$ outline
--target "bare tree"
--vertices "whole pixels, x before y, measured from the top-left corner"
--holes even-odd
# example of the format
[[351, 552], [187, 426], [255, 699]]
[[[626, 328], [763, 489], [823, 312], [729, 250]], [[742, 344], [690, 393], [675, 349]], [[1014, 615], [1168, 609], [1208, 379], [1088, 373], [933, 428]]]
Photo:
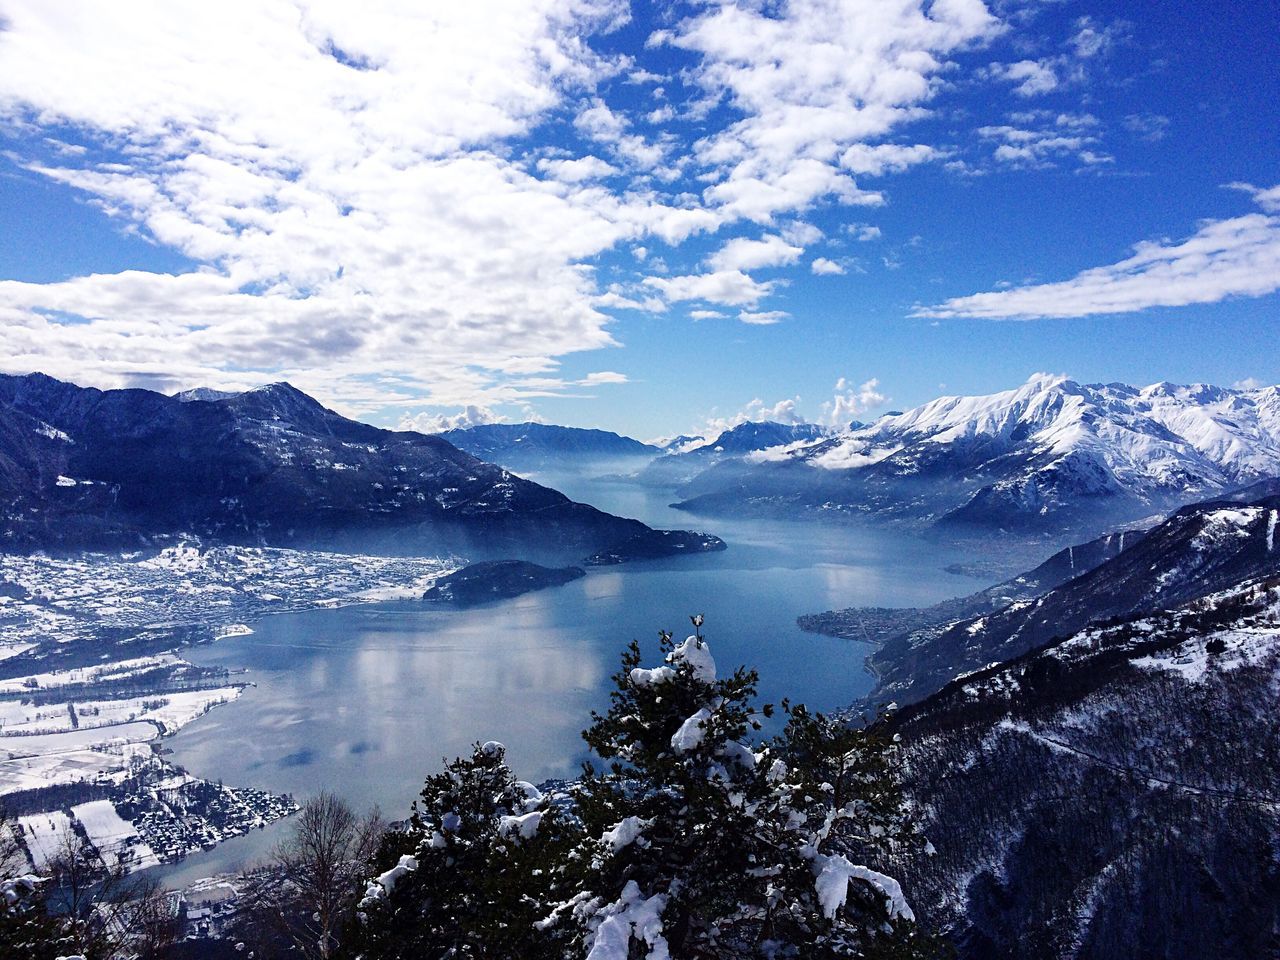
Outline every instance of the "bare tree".
[[328, 960], [337, 952], [345, 925], [350, 921], [370, 863], [386, 827], [377, 809], [361, 819], [343, 800], [325, 791], [306, 803], [295, 819], [291, 835], [277, 846], [269, 862], [242, 878], [241, 897], [245, 912], [240, 932], [243, 939], [253, 943], [260, 958], [280, 951], [317, 960]]
[[[127, 867], [118, 861], [108, 864], [83, 834], [72, 828], [61, 838], [59, 850], [44, 866], [37, 885], [26, 903], [16, 903], [0, 924], [17, 936], [20, 926], [38, 927], [43, 944], [10, 942], [0, 935], [0, 945], [16, 957], [39, 957], [50, 951], [49, 955], [82, 955], [90, 959], [126, 956], [143, 960], [160, 957], [178, 934], [177, 918], [158, 880], [128, 876]], [[0, 815], [0, 881], [26, 873], [28, 867], [15, 822], [8, 822]]]

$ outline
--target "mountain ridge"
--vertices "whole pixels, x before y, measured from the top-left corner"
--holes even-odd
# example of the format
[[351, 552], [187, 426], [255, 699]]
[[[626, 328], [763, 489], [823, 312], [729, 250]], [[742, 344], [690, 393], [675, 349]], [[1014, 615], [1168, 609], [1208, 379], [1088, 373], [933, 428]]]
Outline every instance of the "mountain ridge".
[[134, 548], [188, 533], [236, 543], [317, 547], [378, 553], [461, 552], [478, 559], [516, 556], [562, 560], [614, 552], [630, 542], [649, 557], [724, 547], [715, 537], [653, 530], [638, 521], [615, 517], [471, 456], [438, 437], [379, 428], [342, 417], [289, 384], [273, 384], [218, 399], [177, 398], [139, 389], [100, 391], [35, 374], [0, 377], [0, 516], [4, 550]]

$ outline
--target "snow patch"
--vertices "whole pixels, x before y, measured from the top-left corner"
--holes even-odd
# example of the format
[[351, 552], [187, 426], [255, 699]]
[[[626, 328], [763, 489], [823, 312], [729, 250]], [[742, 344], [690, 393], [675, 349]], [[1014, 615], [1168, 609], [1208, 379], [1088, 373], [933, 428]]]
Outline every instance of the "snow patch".
[[685, 720], [681, 726], [671, 738], [671, 746], [678, 753], [686, 753], [694, 749], [702, 743], [705, 737], [705, 726], [712, 716], [711, 711], [706, 708], [702, 708]]
[[885, 898], [885, 906], [891, 919], [901, 918], [913, 922], [915, 917], [897, 880], [861, 865], [854, 864], [841, 854], [828, 856], [819, 855], [815, 858], [814, 869], [816, 874], [815, 887], [824, 915], [831, 920], [847, 900], [849, 880], [854, 879], [861, 880], [869, 884]]
[[638, 886], [634, 880], [627, 883], [619, 900], [604, 909], [607, 914], [596, 930], [586, 960], [628, 960], [633, 939], [645, 943], [649, 948], [644, 960], [670, 960], [668, 945], [662, 934], [661, 914], [667, 903], [667, 895], [657, 895], [647, 898], [642, 897]]

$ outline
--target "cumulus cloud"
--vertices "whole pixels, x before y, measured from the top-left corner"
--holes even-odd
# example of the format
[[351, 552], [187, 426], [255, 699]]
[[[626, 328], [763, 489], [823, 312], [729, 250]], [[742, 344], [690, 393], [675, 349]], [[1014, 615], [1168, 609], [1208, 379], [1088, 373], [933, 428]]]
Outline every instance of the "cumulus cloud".
[[920, 144], [910, 145], [886, 144], [869, 145], [865, 144], [854, 144], [841, 154], [840, 164], [853, 173], [880, 176], [888, 172], [899, 173], [912, 166], [945, 156], [944, 152], [932, 146]]
[[[751, 271], [796, 266], [823, 234], [804, 219], [819, 202], [878, 207], [887, 196], [860, 183], [945, 156], [936, 145], [891, 142], [929, 111], [959, 57], [1005, 29], [980, 0], [907, 0], [892, 4], [821, 0], [703, 4], [650, 41], [682, 50], [689, 60], [678, 72], [650, 72], [608, 36], [631, 16], [624, 0], [480, 0], [462, 5], [380, 0], [356, 8], [323, 0], [171, 0], [141, 16], [127, 3], [73, 10], [37, 0], [10, 0], [0, 36], [0, 114], [22, 169], [87, 198], [124, 228], [188, 258], [195, 266], [181, 275], [131, 270], [44, 283], [0, 281], [0, 368], [38, 370], [100, 385], [241, 387], [285, 377], [348, 413], [470, 406], [485, 410], [600, 384], [558, 375], [563, 356], [617, 345], [607, 310], [661, 311], [683, 301], [757, 325], [787, 316], [763, 303], [782, 283], [757, 280]], [[715, 233], [721, 245], [701, 268], [658, 246]], [[654, 123], [696, 118], [703, 138], [690, 145]], [[637, 253], [603, 283], [600, 255], [619, 249]], [[1078, 23], [1079, 57], [1094, 44]], [[837, 261], [817, 257], [808, 268], [821, 274]]]
[[[1017, 287], [950, 299], [937, 306], [918, 310], [917, 316], [1007, 318], [1080, 317], [1215, 302], [1231, 297], [1257, 297], [1280, 290], [1280, 216], [1257, 213], [1204, 223], [1191, 237], [1177, 242], [1151, 241], [1138, 244], [1130, 257], [1116, 263], [1083, 271], [1070, 280]], [[1267, 210], [1280, 198], [1280, 190], [1251, 188], [1257, 202]]]
[[669, 302], [697, 300], [729, 306], [753, 306], [772, 291], [776, 283], [757, 281], [742, 271], [734, 268], [703, 274], [668, 277], [648, 277], [642, 282]]
[[467, 405], [455, 414], [434, 414], [423, 412], [402, 415], [397, 429], [427, 434], [435, 434], [457, 429], [463, 429], [479, 425], [502, 422], [503, 418], [488, 408], [474, 405]]
[[847, 428], [851, 422], [867, 411], [882, 406], [888, 402], [888, 398], [880, 392], [880, 381], [876, 378], [870, 379], [855, 387], [842, 377], [835, 384], [835, 395], [832, 400], [823, 404], [823, 418], [825, 423], [837, 429]]
[[768, 223], [779, 211], [800, 209], [827, 195], [846, 203], [874, 205], [884, 201], [878, 192], [861, 190], [838, 160], [850, 146], [881, 138], [895, 128], [920, 116], [936, 89], [948, 54], [998, 33], [1000, 25], [979, 0], [948, 0], [925, 7], [918, 3], [871, 4], [824, 0], [786, 0], [774, 6], [719, 4], [655, 39], [701, 55], [693, 75], [712, 101], [725, 99], [742, 117], [698, 144], [698, 155], [713, 166], [718, 178], [706, 191], [709, 202], [737, 216]]
[[821, 417], [815, 421], [808, 420], [801, 411], [801, 397], [797, 395], [770, 404], [756, 397], [731, 416], [709, 416], [702, 431], [703, 435], [710, 437], [744, 423], [769, 421], [787, 424], [815, 422], [836, 430], [847, 428], [852, 420], [867, 411], [888, 403], [888, 398], [880, 392], [880, 380], [873, 378], [855, 386], [843, 377], [835, 383], [833, 399], [821, 403]]
[[620, 172], [617, 168], [597, 157], [590, 156], [574, 159], [543, 159], [537, 162], [537, 168], [555, 179], [569, 183], [579, 183], [590, 180], [594, 180], [615, 175]]
[[749, 422], [763, 422], [767, 421], [788, 424], [798, 424], [806, 422], [799, 412], [800, 397], [796, 396], [769, 404], [758, 398], [753, 399], [737, 412], [728, 416], [709, 416], [700, 432], [708, 438], [712, 438], [725, 431]]
[[1060, 83], [1057, 73], [1052, 63], [1046, 60], [1023, 60], [1014, 63], [1006, 64], [993, 64], [992, 68], [995, 75], [1013, 84], [1015, 93], [1024, 97], [1032, 97], [1049, 92], [1057, 88]]
[[814, 258], [811, 264], [811, 272], [815, 275], [843, 275], [846, 271], [844, 267], [840, 263], [824, 257]]
[[708, 265], [714, 270], [720, 271], [739, 270], [743, 271], [794, 264], [803, 252], [803, 247], [787, 243], [781, 236], [769, 235], [760, 239], [736, 238], [729, 241], [718, 251], [708, 258]]

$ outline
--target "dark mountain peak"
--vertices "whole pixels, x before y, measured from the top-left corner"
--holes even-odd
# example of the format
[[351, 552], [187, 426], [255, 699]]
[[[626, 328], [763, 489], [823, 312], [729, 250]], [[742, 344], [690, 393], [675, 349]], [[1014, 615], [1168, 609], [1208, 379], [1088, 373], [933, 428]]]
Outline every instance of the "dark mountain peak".
[[714, 538], [679, 537], [597, 510], [470, 455], [441, 438], [385, 430], [342, 417], [287, 383], [272, 384], [213, 402], [187, 401], [143, 389], [99, 391], [36, 375], [0, 378], [0, 548], [23, 551], [134, 548], [192, 534], [217, 541], [397, 554], [460, 552], [478, 559], [517, 556], [563, 560], [604, 554], [628, 559], [723, 548]]
[[262, 421], [277, 422], [285, 426], [300, 429], [330, 431], [337, 423], [352, 423], [347, 419], [323, 406], [320, 402], [285, 382], [264, 385], [230, 397], [222, 402], [239, 416]]
[[173, 394], [173, 398], [182, 402], [218, 402], [230, 399], [239, 395], [239, 391], [228, 391], [207, 387], [200, 387], [190, 389]]

